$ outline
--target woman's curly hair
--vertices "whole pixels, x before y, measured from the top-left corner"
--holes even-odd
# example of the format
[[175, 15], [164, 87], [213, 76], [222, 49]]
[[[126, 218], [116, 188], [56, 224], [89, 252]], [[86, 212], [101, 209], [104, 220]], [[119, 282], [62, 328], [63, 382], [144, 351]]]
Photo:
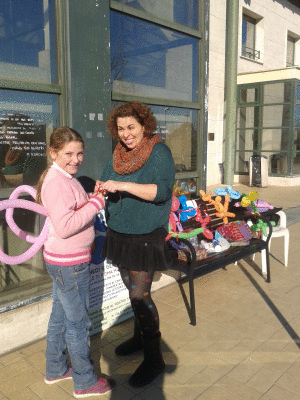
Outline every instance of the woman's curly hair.
[[144, 136], [148, 137], [153, 134], [156, 129], [156, 119], [152, 113], [151, 109], [146, 105], [142, 103], [138, 102], [127, 102], [129, 103], [122, 104], [113, 108], [108, 116], [107, 121], [107, 126], [110, 134], [114, 140], [119, 138], [117, 126], [117, 118], [130, 117], [134, 117], [144, 128]]

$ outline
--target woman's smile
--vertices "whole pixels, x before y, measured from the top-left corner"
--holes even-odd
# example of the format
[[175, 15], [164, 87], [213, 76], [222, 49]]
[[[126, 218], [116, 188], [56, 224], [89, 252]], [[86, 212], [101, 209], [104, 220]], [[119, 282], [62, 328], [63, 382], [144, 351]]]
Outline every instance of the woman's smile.
[[118, 135], [123, 144], [130, 150], [134, 149], [144, 138], [144, 127], [132, 116], [128, 117], [122, 117], [117, 118]]

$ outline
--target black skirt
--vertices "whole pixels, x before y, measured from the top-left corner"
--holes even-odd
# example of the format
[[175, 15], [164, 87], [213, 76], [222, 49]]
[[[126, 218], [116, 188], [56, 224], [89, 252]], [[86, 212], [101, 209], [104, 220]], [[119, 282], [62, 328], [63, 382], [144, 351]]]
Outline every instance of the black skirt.
[[165, 239], [168, 233], [167, 233], [166, 229], [161, 227], [150, 233], [137, 235], [133, 234], [124, 234], [116, 232], [108, 228], [105, 238], [101, 255], [109, 260], [114, 264], [128, 270], [137, 271], [144, 271], [148, 272], [153, 271], [163, 271], [168, 269], [171, 262], [169, 247]]

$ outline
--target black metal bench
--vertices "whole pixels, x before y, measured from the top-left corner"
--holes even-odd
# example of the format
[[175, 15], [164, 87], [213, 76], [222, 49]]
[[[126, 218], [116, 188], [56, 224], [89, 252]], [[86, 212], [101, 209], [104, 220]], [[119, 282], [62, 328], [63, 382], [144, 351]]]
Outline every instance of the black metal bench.
[[[189, 281], [190, 303], [188, 310], [192, 325], [196, 325], [196, 315], [194, 289], [194, 281], [195, 275], [199, 275], [203, 272], [220, 268], [224, 268], [228, 265], [265, 250], [266, 252], [267, 268], [265, 280], [270, 283], [270, 266], [268, 245], [272, 232], [272, 226], [269, 220], [262, 215], [258, 217], [268, 224], [269, 232], [266, 241], [259, 238], [252, 238], [249, 244], [244, 246], [234, 246], [225, 251], [218, 253], [212, 253], [202, 260], [196, 260], [196, 253], [194, 248], [190, 241], [186, 239], [174, 239], [176, 243], [185, 245], [190, 250], [186, 254], [186, 260], [178, 259], [178, 254], [176, 249], [172, 248], [172, 253], [173, 263], [170, 269], [185, 273], [182, 279]], [[201, 200], [197, 200], [197, 205], [201, 204], [205, 207], [206, 211], [211, 218], [211, 222], [206, 226], [214, 233], [218, 226], [223, 225], [223, 219], [216, 216], [216, 209], [210, 204]], [[193, 217], [181, 225], [185, 229], [199, 227], [199, 223], [197, 223]], [[201, 234], [198, 236], [198, 240], [205, 239]], [[231, 222], [240, 218], [231, 218]], [[182, 292], [183, 296], [186, 295]]]

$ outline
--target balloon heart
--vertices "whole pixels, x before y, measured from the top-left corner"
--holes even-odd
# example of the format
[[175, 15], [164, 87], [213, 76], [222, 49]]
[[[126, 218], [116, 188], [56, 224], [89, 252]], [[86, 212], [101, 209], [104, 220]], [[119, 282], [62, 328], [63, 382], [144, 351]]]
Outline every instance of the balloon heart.
[[4, 263], [4, 264], [13, 265], [21, 264], [34, 256], [40, 249], [43, 245], [49, 233], [49, 217], [47, 217], [43, 228], [39, 236], [37, 237], [32, 236], [23, 231], [18, 227], [13, 219], [13, 208], [21, 208], [33, 211], [42, 215], [46, 216], [48, 215], [46, 209], [42, 206], [31, 201], [18, 199], [18, 197], [21, 193], [25, 192], [31, 195], [35, 200], [36, 196], [36, 190], [32, 187], [26, 185], [22, 185], [15, 189], [7, 200], [0, 201], [0, 211], [6, 210], [6, 221], [11, 230], [21, 239], [34, 244], [29, 249], [19, 256], [9, 256], [4, 253], [0, 247], [0, 261]]

